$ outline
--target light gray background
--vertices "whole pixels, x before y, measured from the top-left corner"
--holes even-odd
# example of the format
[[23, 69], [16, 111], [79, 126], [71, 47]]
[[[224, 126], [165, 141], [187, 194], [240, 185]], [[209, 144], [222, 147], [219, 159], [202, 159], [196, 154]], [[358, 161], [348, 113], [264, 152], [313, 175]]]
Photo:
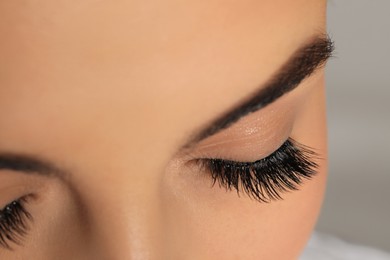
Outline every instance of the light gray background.
[[390, 0], [334, 0], [328, 2], [328, 30], [336, 43], [336, 57], [328, 63], [327, 74], [327, 93], [329, 137], [329, 158], [330, 162], [328, 186], [325, 202], [317, 227], [318, 230], [333, 234], [352, 242], [373, 246], [390, 251], [390, 99]]

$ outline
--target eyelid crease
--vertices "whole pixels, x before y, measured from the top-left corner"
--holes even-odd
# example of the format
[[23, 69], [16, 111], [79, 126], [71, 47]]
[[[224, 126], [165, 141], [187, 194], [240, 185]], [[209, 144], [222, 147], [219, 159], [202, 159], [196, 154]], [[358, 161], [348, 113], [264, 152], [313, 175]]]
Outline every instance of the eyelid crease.
[[260, 158], [268, 156], [284, 143], [291, 134], [297, 117], [310, 92], [314, 85], [305, 85], [298, 91], [294, 92], [263, 110], [257, 111], [241, 119], [237, 123], [222, 131], [201, 141], [187, 151], [196, 157], [214, 158], [218, 157], [222, 159], [233, 159], [243, 161], [254, 161]]

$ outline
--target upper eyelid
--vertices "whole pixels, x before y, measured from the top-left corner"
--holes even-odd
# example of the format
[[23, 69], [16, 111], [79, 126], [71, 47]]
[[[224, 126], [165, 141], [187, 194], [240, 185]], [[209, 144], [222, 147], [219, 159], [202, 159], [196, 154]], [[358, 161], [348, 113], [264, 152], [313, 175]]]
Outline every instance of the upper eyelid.
[[252, 166], [255, 164], [265, 160], [269, 157], [270, 157], [281, 149], [283, 145], [285, 145], [287, 141], [294, 142], [292, 138], [289, 137], [276, 149], [268, 155], [254, 161], [240, 161], [228, 159], [218, 158], [205, 157], [197, 158], [193, 158], [196, 160], [216, 160], [223, 161], [223, 162], [238, 166]]

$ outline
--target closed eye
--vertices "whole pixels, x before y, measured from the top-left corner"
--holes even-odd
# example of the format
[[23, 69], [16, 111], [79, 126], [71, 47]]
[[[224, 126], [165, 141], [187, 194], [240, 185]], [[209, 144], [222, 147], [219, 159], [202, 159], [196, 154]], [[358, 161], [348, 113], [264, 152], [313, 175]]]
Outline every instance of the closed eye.
[[27, 234], [29, 221], [32, 221], [32, 216], [25, 208], [25, 204], [27, 203], [28, 195], [21, 198], [10, 203], [0, 210], [0, 246], [5, 248], [11, 250], [13, 249], [11, 244], [21, 244], [24, 237]]
[[235, 189], [238, 194], [242, 191], [252, 198], [258, 201], [267, 203], [273, 200], [282, 200], [281, 194], [290, 191], [298, 190], [299, 186], [303, 183], [304, 179], [311, 179], [317, 172], [318, 164], [313, 160], [319, 157], [315, 151], [311, 148], [299, 143], [292, 138], [288, 138], [277, 150], [268, 156], [259, 160], [252, 162], [243, 162], [213, 158], [204, 158], [194, 159], [202, 170], [209, 173], [213, 181], [213, 187], [217, 181], [220, 187], [223, 187], [229, 190]]

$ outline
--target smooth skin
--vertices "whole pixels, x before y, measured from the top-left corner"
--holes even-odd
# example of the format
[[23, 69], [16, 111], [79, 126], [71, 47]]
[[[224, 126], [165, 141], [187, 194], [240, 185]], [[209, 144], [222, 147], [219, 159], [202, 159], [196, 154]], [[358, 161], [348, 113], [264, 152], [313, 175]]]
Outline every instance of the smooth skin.
[[[297, 259], [304, 247], [316, 221], [323, 198], [326, 179], [326, 124], [323, 68], [308, 78], [297, 88], [265, 108], [243, 118], [230, 127], [200, 143], [184, 154], [179, 150], [193, 134], [214, 119], [246, 98], [269, 79], [293, 53], [300, 46], [314, 35], [325, 32], [326, 0], [186, 1], [123, 0], [113, 1], [25, 0], [27, 1], [0, 1], [0, 151], [32, 155], [49, 161], [67, 170], [69, 174], [63, 177], [39, 175], [0, 169], [0, 208], [27, 194], [34, 194], [25, 206], [34, 219], [21, 245], [14, 245], [12, 251], [0, 248], [0, 259], [118, 259], [181, 259], [205, 260], [210, 259]], [[272, 152], [289, 136], [303, 144], [313, 147], [320, 155], [318, 174], [312, 179], [304, 182], [298, 191], [283, 193], [283, 200], [262, 203], [217, 186], [212, 187], [208, 173], [186, 163], [189, 158], [204, 155], [247, 161], [259, 160]]]

